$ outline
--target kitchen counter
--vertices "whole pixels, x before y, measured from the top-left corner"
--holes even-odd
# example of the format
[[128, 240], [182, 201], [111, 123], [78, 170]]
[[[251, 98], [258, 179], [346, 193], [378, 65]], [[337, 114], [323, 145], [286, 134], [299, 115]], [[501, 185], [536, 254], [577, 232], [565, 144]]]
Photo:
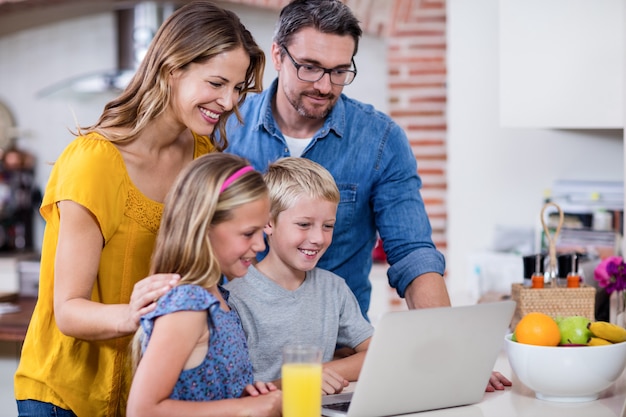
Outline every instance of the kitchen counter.
[[19, 297], [14, 303], [18, 305], [20, 311], [13, 313], [8, 313], [0, 314], [0, 341], [23, 342], [37, 299], [36, 297]]
[[[406, 416], [425, 417], [559, 417], [621, 417], [621, 411], [626, 398], [626, 371], [622, 375], [619, 380], [601, 394], [599, 399], [591, 402], [573, 403], [550, 402], [536, 399], [533, 391], [526, 387], [516, 378], [511, 369], [505, 352], [503, 351], [499, 356], [493, 370], [499, 371], [513, 382], [513, 386], [504, 390], [485, 394], [481, 402], [472, 405], [440, 410], [410, 414]], [[455, 395], [452, 391], [449, 395]]]

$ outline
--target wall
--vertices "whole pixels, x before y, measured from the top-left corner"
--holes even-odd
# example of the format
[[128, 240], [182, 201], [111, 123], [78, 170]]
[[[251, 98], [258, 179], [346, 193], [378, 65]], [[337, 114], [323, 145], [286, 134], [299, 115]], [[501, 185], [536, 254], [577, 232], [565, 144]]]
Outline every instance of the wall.
[[387, 3], [393, 5], [388, 23], [389, 27], [384, 34], [389, 46], [389, 114], [405, 131], [418, 161], [418, 170], [423, 182], [422, 194], [433, 231], [433, 241], [445, 255], [448, 247], [447, 227], [447, 151], [446, 147], [447, 125], [447, 94], [446, 79], [447, 75], [446, 52], [446, 2], [442, 0], [400, 0]]
[[500, 127], [498, 116], [498, 0], [448, 0], [448, 194], [448, 267], [451, 272], [449, 286], [455, 294], [466, 288], [473, 267], [468, 258], [473, 254], [490, 248], [497, 229], [501, 226], [537, 228], [544, 192], [557, 179], [623, 180], [624, 175], [622, 130], [579, 130], [509, 129]]

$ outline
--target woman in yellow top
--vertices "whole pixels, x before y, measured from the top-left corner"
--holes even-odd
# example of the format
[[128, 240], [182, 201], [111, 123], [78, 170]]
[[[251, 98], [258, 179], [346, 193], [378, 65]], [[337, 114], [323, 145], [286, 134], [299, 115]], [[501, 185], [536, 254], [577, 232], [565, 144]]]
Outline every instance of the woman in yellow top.
[[[235, 14], [204, 1], [183, 5], [163, 23], [129, 86], [115, 99], [108, 103], [95, 125], [79, 129], [79, 136], [65, 149], [53, 166], [40, 211], [47, 223], [42, 246], [39, 298], [27, 333], [15, 379], [15, 394], [20, 416], [47, 415], [91, 417], [124, 415], [130, 380], [128, 349], [131, 335], [137, 330], [140, 317], [155, 308], [155, 300], [176, 284], [178, 277], [172, 274], [147, 275], [165, 197], [180, 170], [197, 156], [225, 148], [224, 123], [244, 99], [247, 92], [260, 92], [265, 59], [263, 52]], [[215, 128], [220, 130], [220, 141], [214, 139]]]

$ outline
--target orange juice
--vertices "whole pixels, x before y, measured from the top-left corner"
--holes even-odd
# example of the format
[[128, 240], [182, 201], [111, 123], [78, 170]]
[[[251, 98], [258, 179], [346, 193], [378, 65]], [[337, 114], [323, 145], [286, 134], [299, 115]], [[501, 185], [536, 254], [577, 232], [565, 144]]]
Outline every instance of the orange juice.
[[321, 413], [321, 394], [322, 366], [318, 363], [287, 363], [282, 366], [283, 413], [283, 417], [320, 417]]

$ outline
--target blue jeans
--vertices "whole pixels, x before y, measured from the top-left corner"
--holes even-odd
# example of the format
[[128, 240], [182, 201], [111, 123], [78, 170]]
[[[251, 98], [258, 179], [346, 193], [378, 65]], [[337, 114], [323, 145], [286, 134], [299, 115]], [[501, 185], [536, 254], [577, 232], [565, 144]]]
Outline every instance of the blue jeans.
[[18, 400], [17, 403], [18, 413], [18, 417], [77, 417], [73, 412], [59, 407], [50, 403], [47, 403], [34, 400]]

